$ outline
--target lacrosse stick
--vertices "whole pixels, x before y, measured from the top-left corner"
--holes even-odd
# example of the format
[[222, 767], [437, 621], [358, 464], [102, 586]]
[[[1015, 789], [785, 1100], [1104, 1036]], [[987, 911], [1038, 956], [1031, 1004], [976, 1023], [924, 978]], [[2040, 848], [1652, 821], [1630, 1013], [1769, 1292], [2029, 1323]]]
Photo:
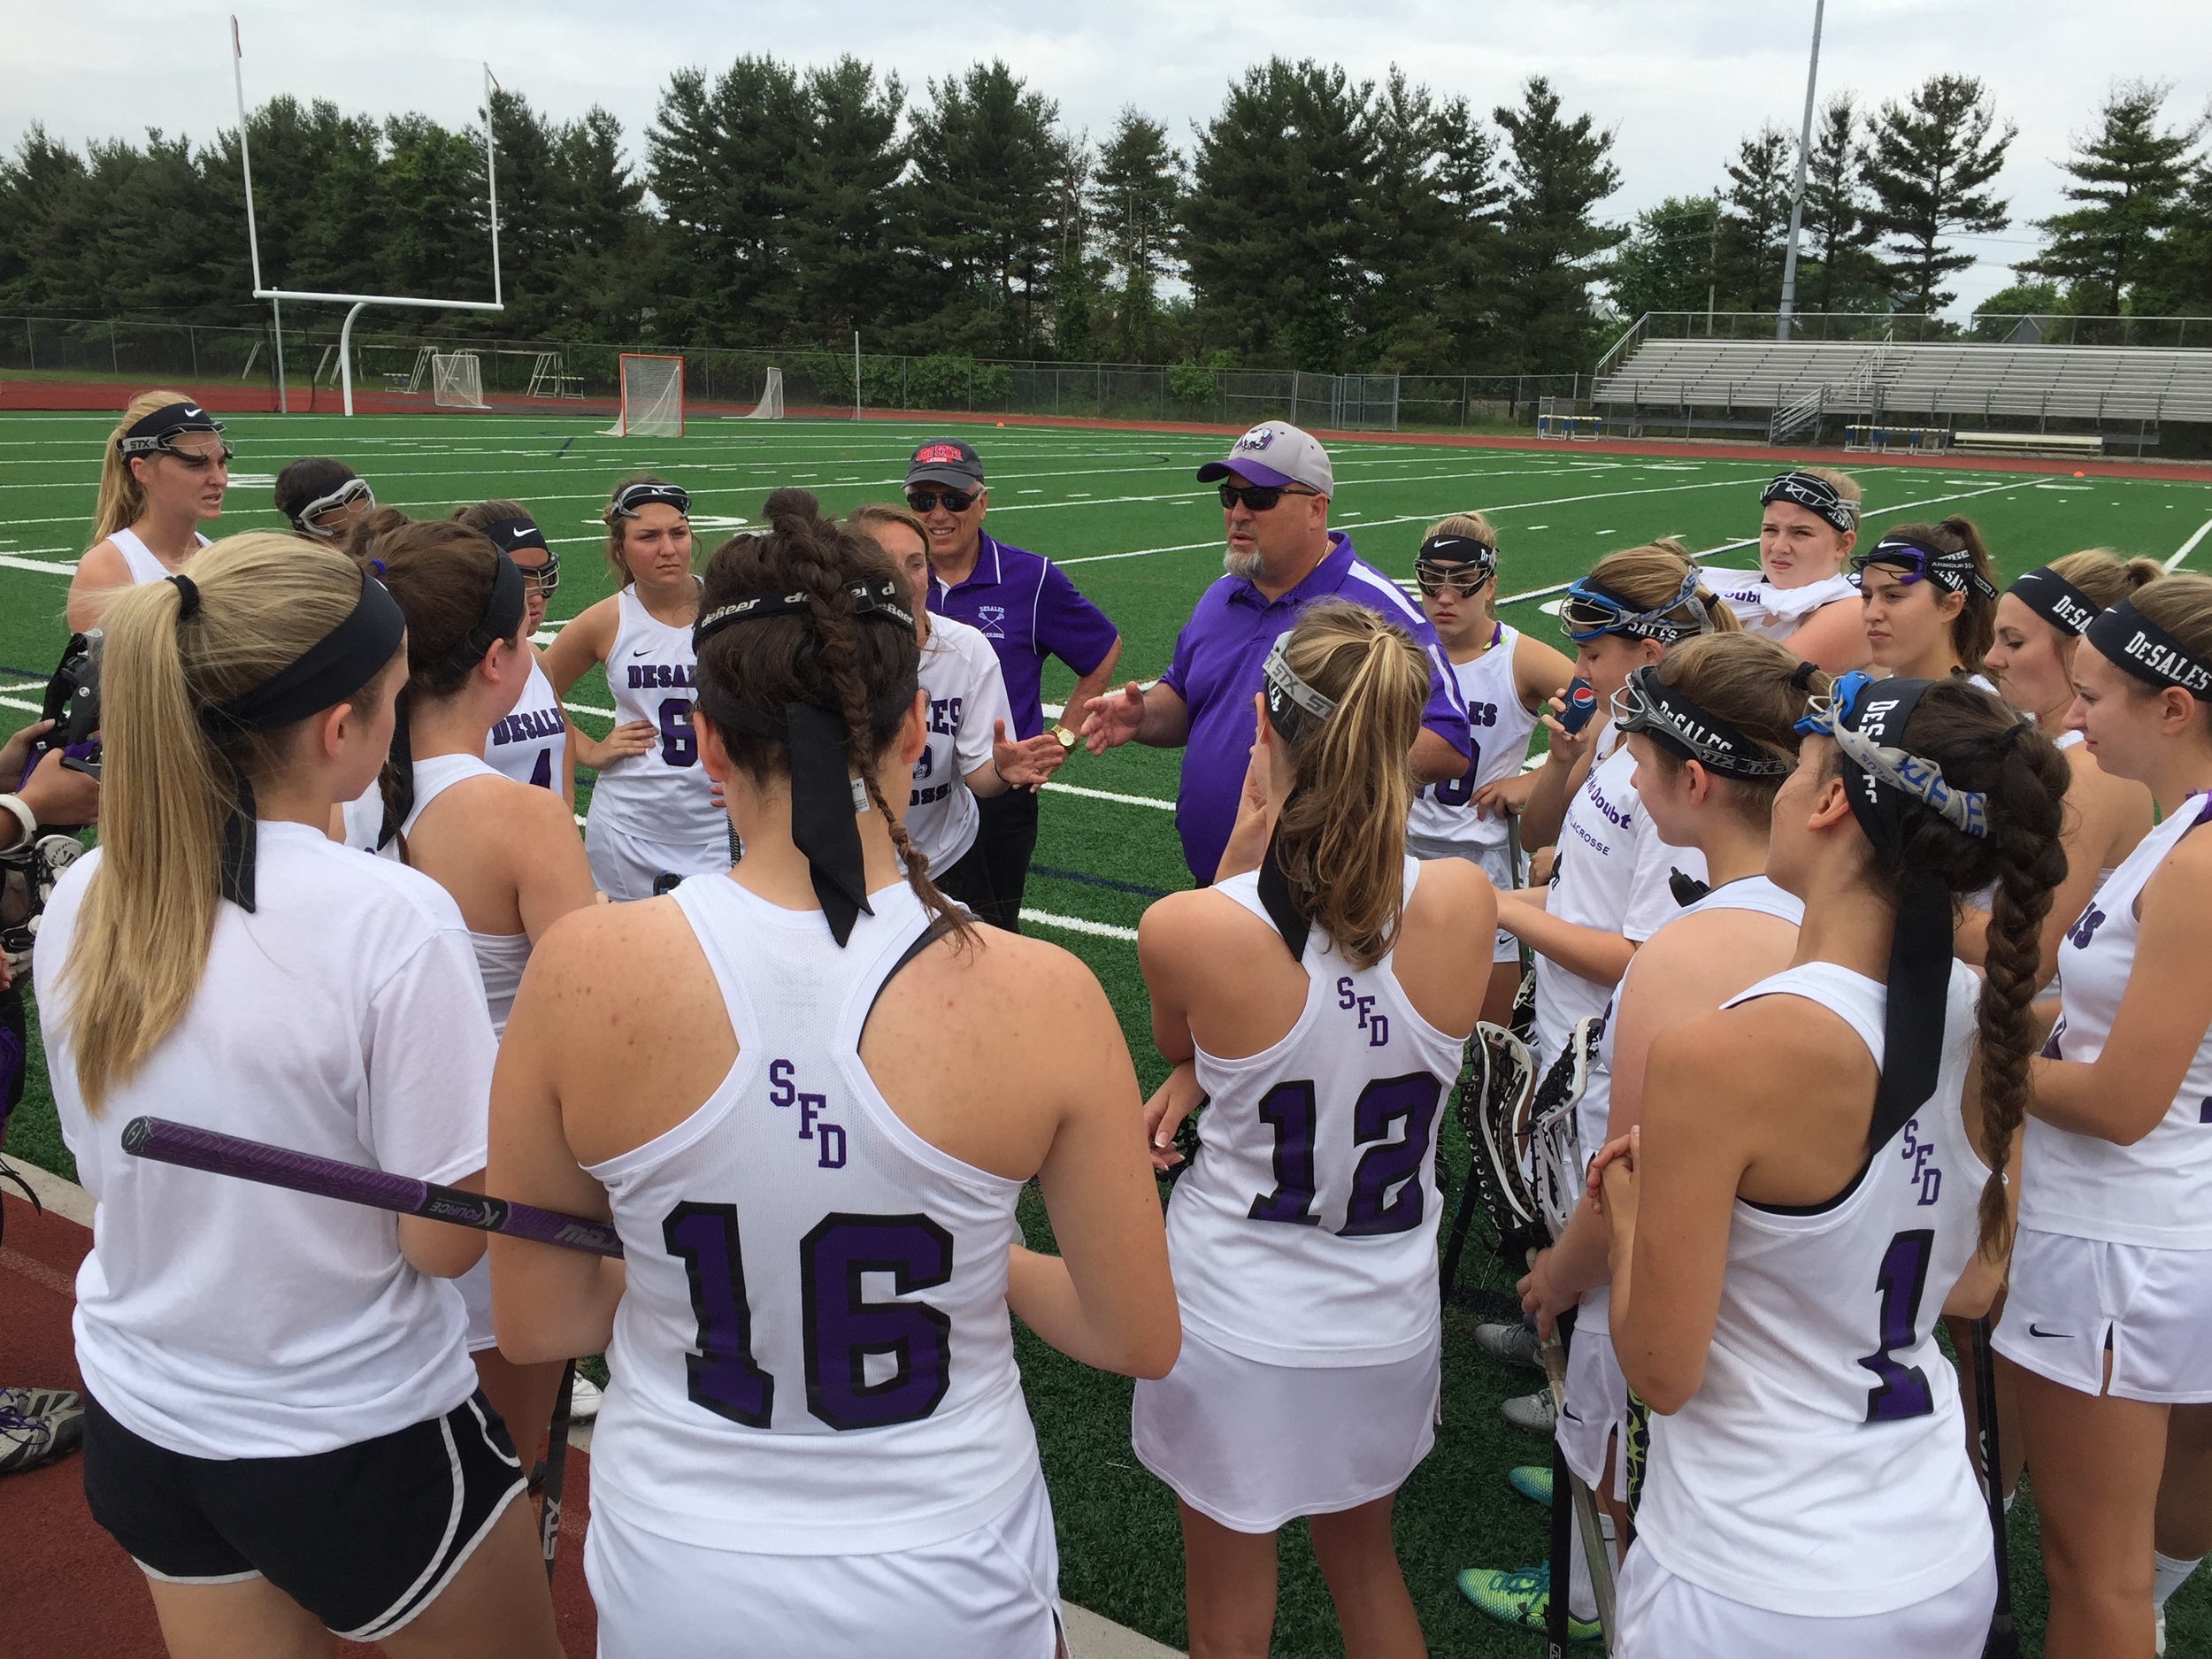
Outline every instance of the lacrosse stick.
[[2013, 1614], [2009, 1577], [2008, 1530], [2002, 1488], [2002, 1464], [1999, 1441], [1998, 1407], [1990, 1321], [1985, 1317], [1973, 1320], [1971, 1327], [1978, 1417], [1986, 1501], [1994, 1546], [1997, 1597], [1982, 1659], [2019, 1659], [2021, 1649]]

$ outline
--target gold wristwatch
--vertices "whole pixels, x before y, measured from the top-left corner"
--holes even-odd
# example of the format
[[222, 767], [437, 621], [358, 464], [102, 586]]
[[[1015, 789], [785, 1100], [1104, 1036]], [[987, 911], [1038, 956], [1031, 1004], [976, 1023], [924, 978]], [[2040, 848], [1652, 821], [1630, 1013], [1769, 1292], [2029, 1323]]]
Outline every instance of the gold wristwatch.
[[1072, 750], [1079, 741], [1078, 733], [1062, 723], [1056, 722], [1047, 729], [1056, 740], [1064, 752]]

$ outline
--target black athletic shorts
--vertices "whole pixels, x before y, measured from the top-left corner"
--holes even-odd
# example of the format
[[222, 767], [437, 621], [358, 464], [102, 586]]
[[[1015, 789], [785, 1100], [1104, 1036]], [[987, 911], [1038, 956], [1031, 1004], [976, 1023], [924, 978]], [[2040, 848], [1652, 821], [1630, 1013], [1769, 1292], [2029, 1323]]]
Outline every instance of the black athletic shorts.
[[136, 1435], [87, 1395], [83, 1440], [85, 1487], [90, 1512], [150, 1576], [169, 1582], [211, 1585], [264, 1576], [339, 1636], [357, 1642], [374, 1642], [403, 1627], [436, 1597], [526, 1482], [504, 1425], [480, 1391], [451, 1412], [383, 1436], [326, 1453], [280, 1458], [217, 1460], [177, 1454]]

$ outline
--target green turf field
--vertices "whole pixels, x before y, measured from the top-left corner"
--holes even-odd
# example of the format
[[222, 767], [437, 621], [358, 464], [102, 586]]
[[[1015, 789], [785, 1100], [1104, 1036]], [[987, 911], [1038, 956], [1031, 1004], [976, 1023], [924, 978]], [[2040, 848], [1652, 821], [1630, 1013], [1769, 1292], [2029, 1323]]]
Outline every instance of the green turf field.
[[[611, 591], [596, 518], [613, 480], [652, 469], [691, 489], [702, 551], [752, 518], [772, 487], [804, 484], [833, 511], [899, 495], [906, 454], [933, 429], [917, 423], [699, 421], [681, 441], [616, 440], [584, 419], [485, 415], [426, 417], [231, 417], [233, 509], [211, 531], [284, 526], [269, 504], [273, 473], [300, 455], [334, 453], [370, 479], [380, 502], [426, 517], [486, 495], [514, 496], [530, 507], [565, 559], [554, 623]], [[1483, 450], [1374, 441], [1333, 445], [1339, 488], [1331, 515], [1371, 563], [1405, 578], [1425, 524], [1452, 511], [1483, 510], [1502, 536], [1501, 586], [1509, 622], [1548, 629], [1539, 593], [1584, 572], [1603, 551], [1672, 534], [1724, 566], [1747, 567], [1765, 461], [1610, 456], [1578, 449]], [[1162, 670], [1194, 598], [1220, 571], [1220, 509], [1193, 471], [1226, 450], [1220, 436], [1025, 427], [968, 427], [992, 480], [991, 534], [1054, 557], [1122, 629], [1125, 672], [1148, 678]], [[1170, 812], [1180, 757], [1128, 747], [1097, 760], [1079, 753], [1050, 791], [1028, 895], [1029, 928], [1081, 954], [1112, 995], [1148, 1089], [1164, 1071], [1149, 1042], [1133, 929], [1150, 896], [1188, 885]], [[1066, 1594], [1083, 1604], [1180, 1647], [1181, 1568], [1172, 1501], [1128, 1449], [1128, 1384], [1076, 1366], [1024, 1337], [1022, 1360], [1056, 1507]], [[1457, 1597], [1450, 1575], [1463, 1564], [1523, 1565], [1542, 1557], [1544, 1517], [1504, 1486], [1506, 1469], [1545, 1454], [1497, 1418], [1496, 1402], [1535, 1380], [1496, 1368], [1472, 1348], [1471, 1314], [1448, 1315], [1444, 1431], [1400, 1500], [1400, 1549], [1432, 1651], [1448, 1655], [1535, 1655], [1540, 1640], [1491, 1626]], [[2008, 574], [2087, 545], [2170, 559], [2212, 524], [2212, 484], [2014, 473], [1989, 467], [1858, 466], [1871, 528], [1960, 511], [1977, 518]], [[102, 443], [111, 416], [0, 415], [0, 733], [29, 720], [65, 636], [61, 611], [71, 564], [88, 541]], [[1327, 1599], [1299, 1528], [1286, 1547], [1278, 1654], [1338, 1653]], [[69, 1173], [35, 1054], [31, 1090], [7, 1149]], [[2016, 1589], [2031, 1654], [2039, 1650], [2041, 1588], [2029, 1500], [2014, 1513]], [[2176, 1601], [2172, 1653], [2212, 1652], [2212, 1574]], [[570, 694], [581, 723], [603, 733], [608, 697], [595, 672]], [[1045, 680], [1048, 702], [1072, 682], [1056, 663]], [[1454, 1128], [1445, 1148], [1454, 1171], [1465, 1167]], [[2212, 536], [2188, 558], [2212, 571]]]

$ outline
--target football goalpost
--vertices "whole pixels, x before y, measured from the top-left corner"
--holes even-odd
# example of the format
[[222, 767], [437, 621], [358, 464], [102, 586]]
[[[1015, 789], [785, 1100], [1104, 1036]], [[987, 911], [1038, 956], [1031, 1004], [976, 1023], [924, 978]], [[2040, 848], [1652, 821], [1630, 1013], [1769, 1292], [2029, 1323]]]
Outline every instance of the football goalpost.
[[620, 415], [616, 426], [604, 429], [602, 435], [667, 437], [682, 437], [684, 426], [684, 385], [683, 359], [679, 356], [624, 353], [619, 358]]
[[745, 418], [755, 419], [780, 419], [785, 416], [784, 381], [780, 367], [771, 366], [766, 371], [763, 392], [759, 401]]
[[[292, 290], [265, 287], [260, 272], [249, 144], [249, 123], [242, 89], [242, 45], [237, 18], [232, 15], [234, 65], [254, 298], [271, 300], [274, 312], [277, 373], [280, 411], [288, 412], [288, 390], [283, 371], [280, 310], [281, 301], [348, 304], [338, 348], [345, 416], [354, 415], [350, 336], [355, 319], [367, 305], [503, 312], [499, 257], [495, 150], [490, 97], [498, 86], [487, 64], [483, 65], [484, 91], [481, 109], [486, 142], [488, 204], [494, 296], [489, 302]], [[483, 408], [480, 360], [473, 353], [434, 354], [431, 366], [435, 403], [443, 407]]]

